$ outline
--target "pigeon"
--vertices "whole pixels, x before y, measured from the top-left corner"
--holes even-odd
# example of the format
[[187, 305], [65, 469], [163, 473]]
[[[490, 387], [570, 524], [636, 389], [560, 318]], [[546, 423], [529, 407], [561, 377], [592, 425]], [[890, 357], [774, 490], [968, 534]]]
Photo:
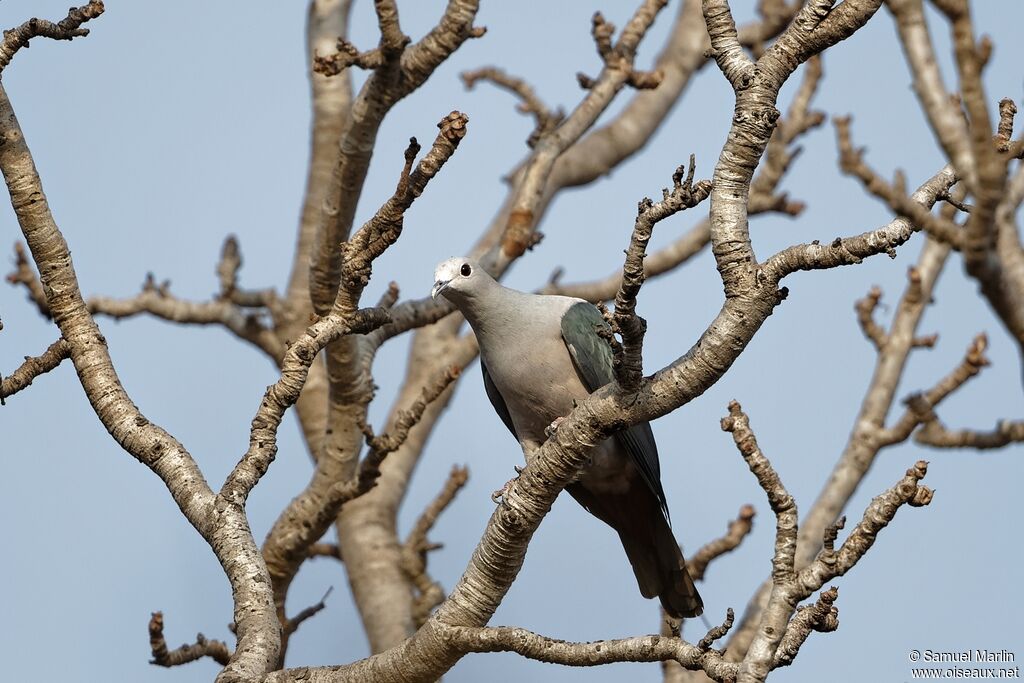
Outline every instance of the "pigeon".
[[[471, 326], [478, 340], [485, 391], [500, 418], [522, 447], [527, 460], [546, 440], [551, 429], [572, 410], [576, 402], [613, 380], [611, 346], [597, 331], [608, 326], [598, 308], [583, 299], [527, 293], [507, 288], [496, 281], [475, 261], [468, 258], [452, 258], [437, 265], [431, 297], [443, 296], [457, 307]], [[645, 421], [622, 430], [593, 448], [589, 464], [566, 489], [579, 504], [617, 532], [644, 598], [659, 597], [666, 612], [674, 618], [701, 616], [704, 608], [670, 526], [667, 503], [661, 482], [657, 447], [650, 424]]]

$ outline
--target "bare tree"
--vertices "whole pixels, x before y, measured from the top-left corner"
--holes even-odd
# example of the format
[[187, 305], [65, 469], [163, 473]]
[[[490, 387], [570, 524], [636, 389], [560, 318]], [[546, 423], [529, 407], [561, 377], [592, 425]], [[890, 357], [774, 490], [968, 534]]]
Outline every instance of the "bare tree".
[[[979, 333], [958, 365], [907, 399], [902, 414], [889, 418], [910, 355], [938, 341], [918, 331], [942, 268], [955, 253], [1017, 345], [1024, 350], [1024, 255], [1015, 215], [1024, 198], [1024, 138], [1014, 136], [1015, 103], [1002, 99], [994, 122], [982, 76], [992, 45], [977, 38], [967, 0], [931, 0], [952, 31], [957, 79], [953, 97], [942, 80], [924, 18], [924, 0], [762, 0], [756, 20], [737, 27], [728, 0], [683, 0], [653, 67], [644, 69], [636, 54], [668, 0], [640, 0], [621, 31], [596, 12], [591, 27], [600, 71], [577, 76], [583, 93], [565, 111], [548, 106], [527, 82], [492, 65], [461, 74], [467, 88], [487, 83], [512, 93], [535, 124], [525, 156], [509, 173], [505, 200], [466, 250], [499, 278], [540, 243], [545, 214], [563, 190], [590, 184], [645, 148], [702, 65], [713, 61], [732, 90], [736, 109], [710, 178], [699, 181], [694, 157], [679, 166], [659, 201], [640, 200], [621, 268], [602, 279], [569, 283], [558, 272], [536, 289], [608, 303], [617, 380], [596, 391], [567, 415], [498, 502], [457, 584], [444, 588], [429, 572], [432, 527], [468, 480], [467, 468], [454, 465], [444, 486], [403, 538], [396, 519], [428, 440], [443, 416], [463, 371], [477, 357], [476, 341], [450, 303], [403, 296], [394, 281], [372, 305], [363, 300], [377, 260], [399, 240], [416, 201], [459, 155], [460, 144], [473, 134], [470, 119], [460, 111], [430, 113], [439, 131], [428, 145], [411, 138], [402, 159], [378, 159], [395, 177], [395, 190], [360, 224], [357, 211], [382, 123], [395, 105], [421, 87], [465, 42], [485, 37], [475, 0], [449, 0], [434, 27], [416, 39], [404, 34], [395, 0], [374, 0], [380, 42], [369, 48], [350, 42], [348, 0], [311, 0], [306, 47], [312, 86], [312, 144], [305, 199], [286, 288], [241, 285], [242, 246], [228, 235], [216, 267], [220, 290], [210, 300], [185, 300], [151, 276], [132, 297], [84, 296], [12, 102], [0, 85], [0, 165], [23, 236], [10, 277], [59, 331], [49, 348], [3, 376], [0, 398], [8, 399], [69, 359], [95, 415], [117, 444], [161, 479], [181, 513], [213, 551], [232, 589], [234, 642], [204, 638], [172, 650], [164, 637], [164, 614], [155, 611], [148, 626], [153, 664], [168, 668], [208, 656], [222, 666], [217, 681], [436, 681], [468, 653], [513, 652], [527, 658], [571, 666], [662, 661], [665, 680], [759, 681], [792, 662], [811, 634], [838, 628], [838, 579], [861, 561], [902, 506], [928, 506], [934, 492], [922, 484], [929, 463], [908, 460], [904, 475], [875, 497], [844, 534], [850, 500], [883, 449], [911, 440], [932, 448], [996, 448], [1024, 440], [1024, 422], [1003, 420], [995, 429], [951, 429], [937, 416], [940, 403], [988, 366], [986, 337]], [[782, 281], [794, 273], [831, 269], [914, 247], [922, 248], [888, 324], [876, 319], [883, 293], [875, 288], [856, 304], [856, 318], [878, 357], [846, 446], [804, 515], [755, 437], [751, 418], [732, 400], [721, 422], [764, 495], [777, 524], [769, 574], [742, 612], [710, 615], [715, 624], [687, 641], [678, 622], [650, 619], [660, 634], [572, 643], [518, 628], [488, 625], [523, 565], [531, 539], [560, 492], [587, 466], [589, 448], [624, 427], [663, 416], [693, 401], [722, 378], [789, 294]], [[799, 215], [804, 207], [779, 189], [803, 136], [826, 120], [812, 105], [823, 78], [822, 56], [876, 18], [884, 3], [894, 16], [918, 97], [948, 163], [910, 191], [902, 174], [886, 182], [854, 145], [850, 119], [834, 118], [841, 168], [888, 205], [894, 218], [880, 227], [755, 255], [749, 218], [761, 214]], [[277, 367], [278, 378], [254, 403], [247, 448], [219, 488], [211, 485], [187, 447], [140, 411], [119, 379], [100, 326], [104, 319], [144, 315], [184, 325], [217, 325], [260, 351]], [[303, 623], [327, 608], [326, 597], [310, 607], [290, 604], [288, 591], [304, 563], [318, 556], [341, 561], [373, 655], [322, 667], [284, 666], [287, 646]], [[644, 375], [645, 321], [636, 313], [645, 280], [674, 272], [710, 245], [722, 289], [718, 313], [699, 337], [680, 341], [675, 361]], [[262, 543], [253, 534], [246, 504], [278, 454], [278, 429], [292, 408], [314, 465], [309, 481], [280, 512]], [[82, 38], [105, 6], [94, 0], [54, 22], [34, 18], [6, 32], [0, 47], [0, 75], [31, 40]], [[382, 427], [370, 426], [375, 358], [385, 343], [410, 336], [409, 362]], [[739, 500], [740, 512], [723, 537], [711, 540], [693, 555], [693, 577], [701, 581], [715, 559], [736, 549], [751, 530], [755, 507]], [[685, 209], [703, 216], [690, 230], [659, 250], [647, 251], [656, 224]], [[785, 106], [779, 95], [790, 78], [799, 82]], [[607, 113], [617, 97], [628, 100], [613, 116]], [[356, 93], [351, 75], [366, 71]]]

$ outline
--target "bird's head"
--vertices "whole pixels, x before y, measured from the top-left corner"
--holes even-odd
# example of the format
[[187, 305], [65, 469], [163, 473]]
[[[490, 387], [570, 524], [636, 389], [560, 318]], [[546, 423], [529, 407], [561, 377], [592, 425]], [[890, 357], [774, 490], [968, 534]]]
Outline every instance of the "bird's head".
[[435, 299], [442, 294], [454, 303], [471, 296], [476, 289], [488, 283], [491, 279], [484, 269], [474, 260], [464, 257], [455, 257], [442, 262], [436, 267], [434, 275], [434, 284], [430, 295]]

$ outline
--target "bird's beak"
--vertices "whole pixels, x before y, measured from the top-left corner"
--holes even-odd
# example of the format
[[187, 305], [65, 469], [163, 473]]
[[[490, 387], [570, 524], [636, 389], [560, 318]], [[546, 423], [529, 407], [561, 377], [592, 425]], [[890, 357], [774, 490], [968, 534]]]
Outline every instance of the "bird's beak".
[[431, 298], [436, 300], [439, 294], [450, 285], [450, 280], [440, 280], [435, 282], [431, 291]]

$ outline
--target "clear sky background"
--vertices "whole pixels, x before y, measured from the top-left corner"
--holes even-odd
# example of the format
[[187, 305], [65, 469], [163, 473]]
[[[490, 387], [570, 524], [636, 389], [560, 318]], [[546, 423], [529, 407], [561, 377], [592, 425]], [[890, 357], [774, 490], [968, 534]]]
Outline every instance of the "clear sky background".
[[[285, 285], [306, 173], [309, 108], [303, 41], [305, 4], [304, 3], [110, 2], [88, 37], [67, 44], [36, 40], [3, 74], [86, 294], [132, 295], [150, 270], [182, 297], [205, 298], [218, 289], [214, 268], [225, 234], [238, 234], [244, 254], [243, 286]], [[196, 631], [230, 641], [230, 589], [212, 553], [178, 511], [158, 478], [117, 447], [91, 412], [69, 363], [0, 408], [3, 618], [0, 622], [0, 655], [6, 680], [209, 682], [218, 669], [210, 659], [168, 671], [150, 666], [146, 626], [151, 610], [164, 610], [170, 646], [193, 640]], [[717, 624], [730, 606], [739, 611], [769, 571], [774, 524], [763, 494], [719, 423], [731, 398], [742, 401], [763, 448], [804, 511], [809, 508], [844, 445], [873, 367], [874, 353], [857, 328], [852, 304], [876, 283], [894, 304], [923, 241], [917, 236], [892, 260], [881, 256], [859, 266], [789, 277], [790, 294], [723, 380], [692, 404], [656, 422], [665, 485], [679, 539], [689, 551], [722, 533], [743, 503], [754, 503], [760, 517], [743, 547], [714, 563], [702, 588], [708, 618]], [[907, 681], [909, 650], [1009, 649], [1024, 657], [1019, 614], [1024, 605], [1017, 503], [1024, 450], [932, 452], [912, 444], [884, 451], [850, 505], [851, 519], [919, 457], [932, 462], [926, 483], [938, 491], [929, 508], [903, 509], [864, 560], [839, 581], [839, 632], [812, 635], [793, 666], [771, 680]], [[485, 86], [465, 93], [457, 74], [491, 63], [528, 78], [551, 105], [573, 106], [581, 96], [574, 73], [599, 71], [588, 28], [595, 8], [622, 26], [635, 2], [484, 2], [477, 22], [488, 27], [486, 38], [469, 42], [416, 93], [397, 105], [384, 124], [356, 221], [362, 222], [392, 191], [408, 136], [432, 141], [439, 118], [456, 108], [470, 115], [469, 134], [450, 163], [408, 214], [403, 239], [377, 264], [367, 301], [392, 278], [408, 297], [428, 292], [435, 262], [465, 251], [505, 196], [501, 177], [522, 158], [532, 122], [514, 112], [512, 99]], [[127, 322], [99, 321], [124, 384], [148, 418], [172, 432], [191, 450], [211, 483], [218, 485], [246, 448], [249, 421], [276, 369], [260, 354], [218, 329], [184, 328], [141, 317]], [[673, 168], [695, 152], [700, 177], [710, 177], [732, 113], [732, 93], [718, 70], [706, 66], [644, 152], [592, 186], [563, 194], [544, 219], [544, 243], [520, 261], [507, 280], [514, 287], [534, 289], [559, 265], [570, 282], [604, 276], [620, 266], [638, 200], [668, 185]], [[642, 599], [615, 535], [563, 495], [535, 537], [521, 575], [491, 623], [524, 626], [558, 638], [589, 641], [657, 631], [658, 605]], [[883, 176], [901, 167], [914, 187], [944, 164], [917, 106], [890, 15], [884, 9], [856, 36], [827, 53], [817, 107], [830, 114], [853, 113], [855, 138]], [[429, 569], [448, 590], [455, 584], [493, 508], [488, 494], [508, 479], [522, 455], [487, 403], [474, 366], [429, 444], [400, 517], [405, 532], [457, 462], [470, 465], [471, 481], [432, 534], [445, 548], [431, 556]], [[975, 333], [989, 332], [993, 365], [941, 406], [949, 425], [991, 428], [998, 419], [1024, 416], [1019, 355], [954, 256], [947, 265], [921, 331], [941, 334], [936, 349], [914, 352], [899, 395], [930, 386], [957, 364]], [[811, 134], [784, 188], [809, 206], [800, 219], [761, 217], [752, 222], [753, 245], [761, 258], [795, 242], [860, 232], [889, 222], [891, 214], [837, 170], [833, 128], [829, 124]], [[648, 320], [646, 370], [662, 368], [690, 347], [721, 306], [721, 286], [709, 252], [644, 287], [639, 310]], [[341, 567], [326, 559], [305, 564], [289, 596], [293, 613], [335, 586], [326, 610], [303, 626], [288, 649], [289, 666], [345, 663], [368, 653]], [[985, 79], [993, 110], [1001, 96], [1021, 101], [1024, 5], [1017, 0], [975, 1], [977, 27], [997, 45]], [[473, 655], [458, 663], [446, 680], [654, 681], [661, 675], [657, 665], [622, 664], [586, 671], [540, 664], [511, 655]], [[248, 503], [253, 533], [261, 540], [283, 506], [305, 485], [312, 470], [293, 418], [280, 429], [280, 455]], [[0, 286], [0, 371], [9, 371], [56, 339], [56, 327], [39, 317], [20, 289]], [[370, 414], [379, 425], [400, 378], [407, 346], [401, 340], [386, 347], [375, 367], [381, 390]], [[68, 0], [7, 1], [0, 5], [0, 25], [11, 27], [32, 16], [63, 17]], [[440, 16], [444, 2], [400, 2], [404, 31], [417, 38]], [[354, 8], [353, 40], [366, 49], [377, 42], [371, 3], [359, 0]], [[658, 225], [652, 249], [669, 242], [706, 213], [707, 204]], [[673, 1], [640, 49], [640, 65], [651, 64], [673, 19]], [[6, 200], [0, 208], [0, 243], [6, 252], [21, 234]], [[951, 69], [946, 24], [929, 14], [947, 80]], [[738, 18], [749, 19], [754, 2], [735, 1]], [[786, 106], [801, 73], [782, 92]]]

